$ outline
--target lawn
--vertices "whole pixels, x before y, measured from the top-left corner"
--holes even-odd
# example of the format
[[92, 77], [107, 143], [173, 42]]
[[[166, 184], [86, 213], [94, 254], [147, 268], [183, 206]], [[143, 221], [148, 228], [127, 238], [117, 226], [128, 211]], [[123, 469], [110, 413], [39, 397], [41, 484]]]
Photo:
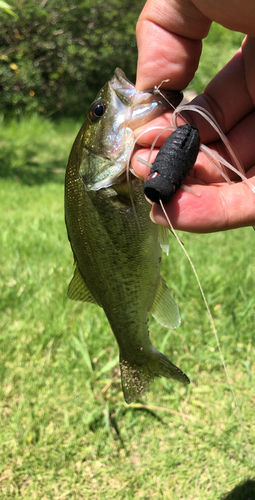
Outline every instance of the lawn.
[[242, 41], [244, 38], [244, 34], [230, 31], [215, 23], [213, 23], [208, 36], [203, 42], [203, 48], [198, 70], [188, 88], [188, 89], [196, 91], [197, 93], [201, 93], [210, 80], [216, 75], [231, 58], [241, 45]]
[[255, 274], [254, 249], [255, 235], [252, 228], [207, 235], [179, 234], [194, 262], [217, 327], [221, 347], [235, 393], [236, 406], [198, 286], [187, 259], [174, 238], [170, 237], [170, 255], [164, 258], [162, 272], [179, 305], [182, 323], [176, 331], [166, 330], [150, 318], [150, 331], [153, 344], [162, 351], [190, 377], [192, 383], [187, 387], [165, 379], [156, 380], [141, 402], [131, 405], [125, 404], [120, 385], [117, 345], [102, 310], [93, 305], [70, 301], [67, 297], [67, 288], [73, 273], [73, 259], [65, 228], [63, 208], [63, 187], [64, 171], [69, 150], [80, 125], [71, 121], [58, 124], [34, 117], [16, 122], [2, 122], [0, 137], [0, 197], [1, 211], [0, 234], [0, 285], [1, 295], [0, 336], [1, 410], [0, 433], [0, 496], [4, 499], [110, 499], [246, 500], [255, 498], [254, 450], [255, 432], [254, 348]]

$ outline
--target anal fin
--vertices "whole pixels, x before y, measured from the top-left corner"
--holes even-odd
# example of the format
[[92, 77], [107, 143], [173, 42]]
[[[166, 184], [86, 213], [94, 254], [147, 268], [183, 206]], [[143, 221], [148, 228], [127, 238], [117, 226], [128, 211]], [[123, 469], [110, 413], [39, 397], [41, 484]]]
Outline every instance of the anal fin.
[[159, 242], [162, 249], [166, 254], [168, 257], [169, 253], [169, 229], [165, 227], [161, 226], [159, 226]]
[[180, 325], [181, 321], [178, 307], [174, 299], [172, 292], [168, 288], [165, 282], [160, 275], [159, 279], [154, 300], [152, 305], [150, 309], [150, 312], [156, 321], [157, 321], [164, 326], [170, 328], [176, 328]]

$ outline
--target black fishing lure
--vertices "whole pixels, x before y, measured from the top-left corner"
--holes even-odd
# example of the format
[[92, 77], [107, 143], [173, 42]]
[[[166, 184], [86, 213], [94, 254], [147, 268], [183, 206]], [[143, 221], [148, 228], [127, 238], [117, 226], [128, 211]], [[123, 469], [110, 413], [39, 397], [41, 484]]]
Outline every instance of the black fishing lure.
[[183, 183], [184, 179], [188, 176], [194, 165], [199, 151], [200, 141], [200, 137], [198, 129], [193, 124], [186, 124], [178, 127], [168, 138], [160, 149], [155, 160], [152, 164], [148, 177], [144, 184], [144, 193], [151, 201], [160, 204], [160, 199], [164, 205], [171, 200], [176, 191], [180, 188]]

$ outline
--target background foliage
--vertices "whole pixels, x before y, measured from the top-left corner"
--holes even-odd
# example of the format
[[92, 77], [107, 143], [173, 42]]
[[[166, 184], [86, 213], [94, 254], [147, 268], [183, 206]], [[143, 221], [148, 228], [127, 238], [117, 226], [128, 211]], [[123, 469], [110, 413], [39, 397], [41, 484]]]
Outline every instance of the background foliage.
[[16, 0], [13, 4], [17, 15], [15, 19], [6, 13], [1, 12], [0, 49], [0, 111], [5, 113], [14, 112], [18, 114], [23, 110], [30, 112], [35, 111], [49, 115], [53, 113], [77, 116], [94, 99], [95, 94], [112, 75], [115, 67], [121, 65], [130, 79], [135, 81], [136, 62], [137, 56], [135, 36], [136, 21], [143, 5], [142, 0], [111, 0], [107, 1], [95, 0], [76, 1], [72, 0], [44, 0], [40, 2], [32, 0]]
[[[112, 77], [115, 67], [120, 66], [131, 81], [135, 81], [137, 54], [135, 28], [138, 17], [144, 3], [142, 0], [110, 0], [106, 3], [102, 0], [61, 0], [42, 0], [41, 2], [32, 0], [14, 0], [12, 4], [15, 15], [9, 15], [8, 11], [0, 11], [1, 20], [0, 39], [0, 111], [7, 116], [11, 114], [19, 115], [24, 112], [37, 112], [44, 115], [81, 117], [103, 84]], [[189, 88], [201, 92], [207, 83], [232, 55], [240, 45], [243, 35], [225, 30], [219, 25], [214, 25], [205, 43], [199, 70]]]

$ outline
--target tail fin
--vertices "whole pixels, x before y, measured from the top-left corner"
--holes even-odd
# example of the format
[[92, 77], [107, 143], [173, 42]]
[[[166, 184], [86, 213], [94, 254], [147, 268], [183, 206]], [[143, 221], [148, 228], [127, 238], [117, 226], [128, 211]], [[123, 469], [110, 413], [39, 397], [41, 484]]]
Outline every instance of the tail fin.
[[164, 355], [152, 347], [151, 349], [151, 353], [144, 356], [144, 359], [139, 360], [139, 364], [131, 362], [123, 358], [122, 354], [120, 354], [120, 362], [122, 386], [125, 400], [128, 403], [138, 400], [148, 388], [150, 384], [154, 379], [156, 377], [162, 377], [171, 378], [186, 384], [191, 383], [188, 377]]

